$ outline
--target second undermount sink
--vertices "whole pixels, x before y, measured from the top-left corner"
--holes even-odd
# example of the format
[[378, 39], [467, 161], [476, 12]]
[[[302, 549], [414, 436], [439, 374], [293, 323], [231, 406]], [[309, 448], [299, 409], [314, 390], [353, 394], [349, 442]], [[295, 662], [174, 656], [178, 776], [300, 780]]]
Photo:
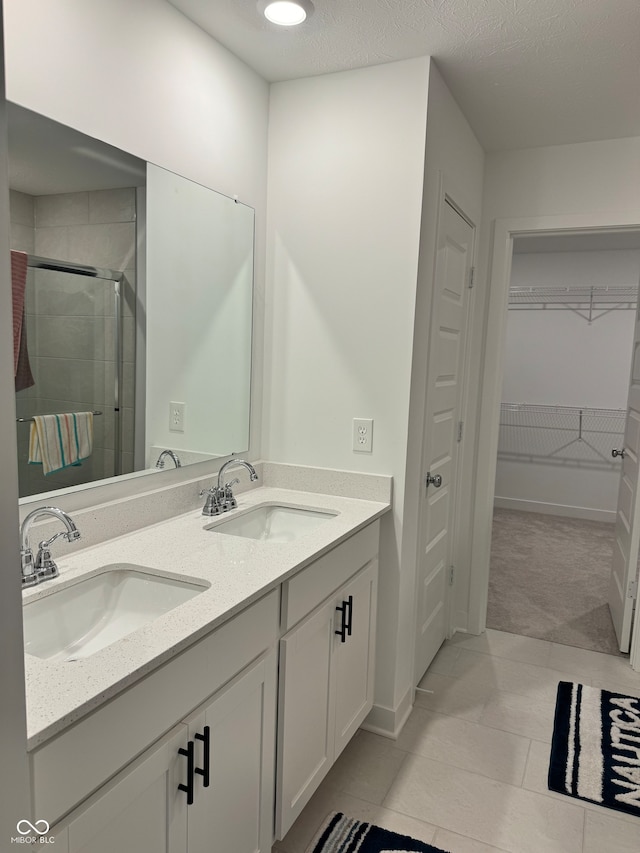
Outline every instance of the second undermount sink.
[[294, 507], [282, 505], [262, 505], [206, 526], [206, 530], [258, 540], [280, 543], [290, 542], [311, 531], [324, 522], [337, 515], [337, 513], [321, 510]]
[[62, 588], [53, 590], [43, 597], [28, 601], [23, 606], [23, 628], [26, 653], [40, 658], [73, 661], [88, 657], [204, 591], [209, 585], [154, 573], [144, 567], [127, 564], [115, 564], [103, 567], [100, 571]]

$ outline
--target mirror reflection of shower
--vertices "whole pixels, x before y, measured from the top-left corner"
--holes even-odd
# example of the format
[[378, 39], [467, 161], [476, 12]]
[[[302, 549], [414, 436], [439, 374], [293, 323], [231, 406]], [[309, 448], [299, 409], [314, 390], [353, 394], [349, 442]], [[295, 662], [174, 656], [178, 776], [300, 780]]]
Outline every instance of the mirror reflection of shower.
[[[23, 343], [16, 371], [16, 403], [19, 493], [22, 497], [104, 479], [133, 470], [134, 429], [136, 192], [134, 187], [40, 196], [11, 191], [12, 250], [26, 254], [27, 263], [22, 320]], [[55, 457], [50, 474], [32, 447], [39, 437]], [[35, 422], [35, 417], [56, 414], [62, 419]], [[78, 444], [78, 436], [89, 432], [91, 437]], [[31, 376], [25, 380], [25, 359]], [[13, 278], [13, 290], [20, 286]]]

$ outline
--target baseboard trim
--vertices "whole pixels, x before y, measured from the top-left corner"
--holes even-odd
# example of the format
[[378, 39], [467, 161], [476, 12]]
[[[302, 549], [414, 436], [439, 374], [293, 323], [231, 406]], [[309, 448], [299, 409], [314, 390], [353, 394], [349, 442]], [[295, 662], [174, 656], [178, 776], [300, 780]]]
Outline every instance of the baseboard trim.
[[409, 689], [395, 709], [379, 705], [374, 705], [371, 711], [361, 726], [365, 730], [394, 740], [398, 738], [413, 708], [413, 687]]
[[615, 523], [616, 517], [616, 512], [607, 510], [550, 503], [495, 496], [494, 501], [495, 508], [509, 509], [582, 519]]

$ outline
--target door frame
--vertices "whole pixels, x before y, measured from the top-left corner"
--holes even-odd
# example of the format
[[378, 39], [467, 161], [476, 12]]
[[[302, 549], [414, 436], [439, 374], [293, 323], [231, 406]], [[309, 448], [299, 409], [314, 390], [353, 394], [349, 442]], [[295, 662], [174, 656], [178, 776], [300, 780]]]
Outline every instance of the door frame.
[[[488, 274], [488, 299], [483, 340], [483, 361], [481, 379], [481, 397], [479, 406], [476, 457], [477, 461], [472, 534], [472, 559], [470, 581], [469, 620], [469, 633], [480, 634], [486, 630], [491, 538], [499, 429], [499, 420], [507, 325], [508, 298], [513, 250], [514, 237], [546, 234], [552, 235], [609, 231], [616, 232], [640, 229], [640, 217], [636, 211], [594, 213], [495, 219], [494, 223]], [[630, 662], [634, 670], [640, 671], [640, 618], [635, 620], [632, 635]]]

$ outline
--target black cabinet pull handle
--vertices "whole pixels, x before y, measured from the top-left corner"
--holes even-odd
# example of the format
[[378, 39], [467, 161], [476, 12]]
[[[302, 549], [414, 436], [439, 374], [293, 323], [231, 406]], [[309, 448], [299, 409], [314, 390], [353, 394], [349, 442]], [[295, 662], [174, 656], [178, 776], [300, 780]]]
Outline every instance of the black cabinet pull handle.
[[346, 624], [346, 630], [347, 636], [352, 636], [353, 605], [353, 596], [349, 594], [346, 604], [345, 618]]
[[203, 776], [203, 787], [209, 787], [210, 781], [210, 726], [204, 726], [203, 730], [203, 734], [195, 733], [195, 739], [203, 741], [204, 768], [195, 768], [195, 773]]
[[178, 753], [187, 757], [187, 784], [179, 784], [178, 789], [187, 793], [187, 804], [192, 806], [194, 799], [194, 778], [195, 762], [194, 747], [195, 745], [193, 740], [188, 740], [187, 749], [179, 748]]
[[343, 600], [342, 604], [336, 606], [336, 611], [340, 612], [342, 615], [341, 627], [333, 632], [334, 634], [339, 635], [342, 643], [345, 643], [347, 635], [351, 636], [351, 610], [353, 597], [349, 596], [347, 600]]
[[337, 605], [335, 609], [342, 614], [341, 627], [338, 629], [334, 630], [334, 634], [339, 635], [342, 643], [346, 643], [346, 603], [343, 601], [342, 605]]

